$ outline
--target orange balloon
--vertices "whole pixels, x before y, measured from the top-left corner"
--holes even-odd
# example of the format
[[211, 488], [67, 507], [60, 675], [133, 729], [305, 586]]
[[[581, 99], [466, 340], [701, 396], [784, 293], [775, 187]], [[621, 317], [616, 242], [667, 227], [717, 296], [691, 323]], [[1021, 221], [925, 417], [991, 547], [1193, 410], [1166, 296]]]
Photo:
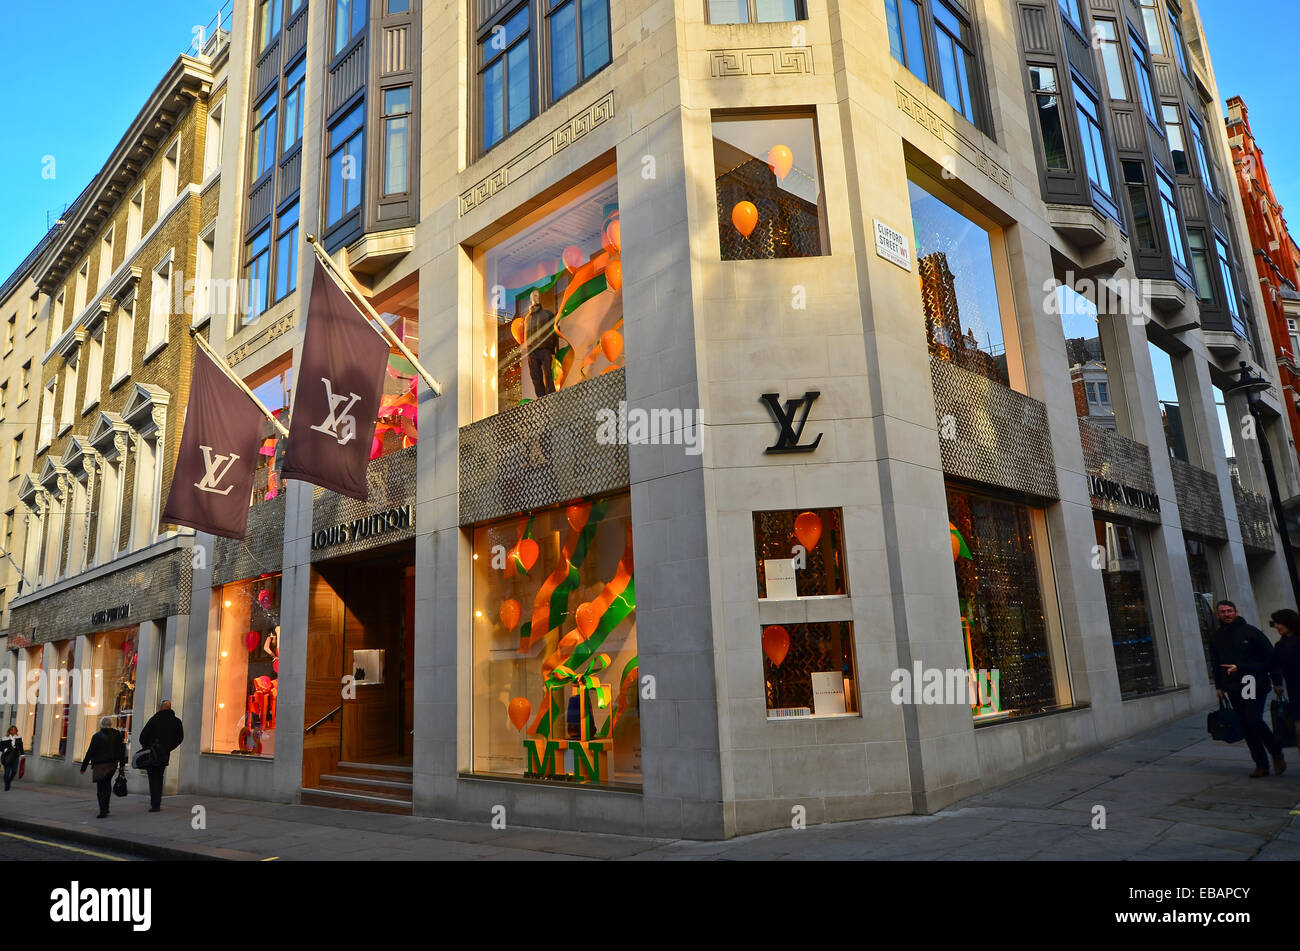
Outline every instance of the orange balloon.
[[523, 538], [516, 546], [516, 554], [526, 573], [530, 570], [537, 561], [540, 551], [539, 547], [536, 541], [528, 538]]
[[566, 518], [571, 528], [575, 531], [579, 531], [585, 525], [591, 509], [591, 503], [574, 503], [566, 507]]
[[610, 330], [602, 334], [600, 340], [600, 345], [603, 352], [607, 359], [612, 363], [617, 361], [623, 350], [623, 340], [621, 335], [618, 331]]
[[509, 718], [516, 730], [523, 729], [531, 714], [531, 703], [526, 697], [516, 697], [509, 702], [508, 709]]
[[609, 224], [607, 231], [609, 242], [615, 252], [621, 251], [621, 226], [620, 222], [617, 218]]
[[564, 249], [562, 256], [562, 260], [566, 267], [571, 273], [577, 270], [583, 264], [585, 259], [583, 253], [579, 247], [571, 245]]
[[748, 201], [740, 201], [733, 207], [732, 216], [733, 225], [744, 237], [748, 238], [758, 223], [758, 212], [756, 206]]
[[606, 266], [605, 273], [607, 285], [610, 289], [615, 291], [620, 290], [623, 282], [622, 275], [621, 260], [616, 258], [610, 261]]
[[503, 601], [499, 609], [499, 615], [502, 623], [506, 626], [507, 630], [513, 632], [520, 621], [522, 611], [520, 603], [516, 600], [512, 598]]
[[778, 144], [769, 151], [768, 164], [779, 180], [783, 180], [792, 169], [794, 160], [792, 152], [786, 145]]
[[823, 527], [821, 519], [815, 512], [805, 511], [797, 516], [794, 522], [794, 532], [800, 543], [807, 550], [813, 549], [820, 539]]
[[510, 330], [512, 336], [521, 347], [525, 340], [525, 323], [523, 318], [519, 317], [514, 319], [511, 323]]
[[773, 666], [779, 667], [787, 655], [790, 644], [789, 634], [783, 626], [775, 625], [766, 627], [762, 635], [762, 646], [765, 654]]
[[578, 606], [575, 612], [575, 621], [579, 631], [585, 639], [589, 638], [596, 628], [600, 620], [600, 612], [590, 601]]

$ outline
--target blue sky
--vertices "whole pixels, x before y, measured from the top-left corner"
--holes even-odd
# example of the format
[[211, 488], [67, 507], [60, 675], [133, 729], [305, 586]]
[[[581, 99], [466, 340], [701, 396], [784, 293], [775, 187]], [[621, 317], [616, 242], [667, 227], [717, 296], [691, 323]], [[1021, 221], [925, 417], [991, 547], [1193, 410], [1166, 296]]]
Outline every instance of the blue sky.
[[[0, 128], [6, 130], [6, 146], [0, 150], [0, 208], [4, 208], [4, 227], [0, 229], [0, 282], [6, 279], [46, 232], [46, 211], [52, 222], [63, 205], [74, 200], [100, 168], [166, 69], [192, 42], [194, 25], [206, 25], [215, 15], [223, 0], [63, 0], [55, 4], [15, 1], [0, 9], [0, 115]], [[53, 156], [52, 179], [42, 174], [50, 165], [45, 156]]]
[[[46, 231], [46, 218], [74, 199], [98, 170], [164, 71], [191, 42], [193, 27], [210, 22], [222, 0], [63, 0], [54, 6], [28, 2], [8, 2], [0, 16], [0, 89], [0, 127], [6, 130], [7, 147], [0, 151], [0, 208], [5, 209], [4, 228], [0, 228], [0, 281], [7, 277]], [[1294, 230], [1300, 230], [1300, 126], [1294, 122], [1295, 59], [1300, 46], [1300, 30], [1293, 0], [1202, 0], [1201, 11], [1222, 96], [1242, 95], [1251, 109], [1252, 126], [1265, 152], [1267, 168], [1284, 207], [1290, 211]], [[54, 156], [54, 178], [43, 177], [47, 156]], [[1240, 32], [1260, 23], [1267, 25], [1246, 35]]]

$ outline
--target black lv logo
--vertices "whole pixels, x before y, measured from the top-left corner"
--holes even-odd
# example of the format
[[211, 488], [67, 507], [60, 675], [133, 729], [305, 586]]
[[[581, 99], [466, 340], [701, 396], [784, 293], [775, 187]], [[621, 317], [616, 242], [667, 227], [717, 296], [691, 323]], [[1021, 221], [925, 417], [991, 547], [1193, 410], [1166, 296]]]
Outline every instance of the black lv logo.
[[[816, 449], [823, 434], [819, 433], [813, 442], [806, 444], [799, 444], [812, 405], [819, 396], [821, 391], [808, 391], [799, 399], [786, 400], [782, 410], [778, 393], [763, 393], [761, 399], [767, 406], [780, 431], [776, 443], [766, 448], [765, 453], [811, 452]], [[794, 423], [794, 416], [801, 406], [802, 411], [796, 427]]]

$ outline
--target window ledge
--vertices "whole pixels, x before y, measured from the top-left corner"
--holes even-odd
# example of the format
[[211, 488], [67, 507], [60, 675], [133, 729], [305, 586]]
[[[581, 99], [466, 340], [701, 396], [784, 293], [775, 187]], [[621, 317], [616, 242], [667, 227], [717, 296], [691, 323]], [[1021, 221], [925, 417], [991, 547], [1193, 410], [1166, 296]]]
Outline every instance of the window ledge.
[[859, 712], [851, 713], [824, 714], [820, 715], [812, 714], [804, 716], [784, 716], [774, 717], [769, 715], [765, 718], [767, 723], [822, 721], [836, 719], [861, 719], [863, 715]]
[[60, 438], [66, 434], [71, 429], [73, 424], [70, 420], [61, 424], [56, 436]]
[[165, 335], [163, 338], [150, 346], [145, 352], [142, 359], [142, 365], [148, 362], [168, 345], [168, 339]]
[[96, 398], [87, 403], [82, 407], [81, 412], [83, 416], [96, 407], [100, 401], [99, 397]]
[[129, 379], [131, 375], [130, 371], [123, 373], [115, 378], [110, 385], [110, 390], [116, 389], [121, 384]]

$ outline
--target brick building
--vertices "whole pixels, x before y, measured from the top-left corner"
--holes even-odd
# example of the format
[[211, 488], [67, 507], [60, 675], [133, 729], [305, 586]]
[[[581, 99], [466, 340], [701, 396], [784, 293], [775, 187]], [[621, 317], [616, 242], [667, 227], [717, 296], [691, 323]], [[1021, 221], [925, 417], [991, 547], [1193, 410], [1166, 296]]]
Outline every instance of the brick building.
[[[1300, 249], [1289, 231], [1282, 207], [1270, 181], [1263, 153], [1251, 128], [1248, 107], [1240, 96], [1227, 99], [1227, 129], [1237, 185], [1251, 241], [1254, 265], [1263, 300], [1269, 338], [1275, 352], [1292, 433], [1300, 432]], [[1292, 439], [1293, 454], [1297, 447]]]

